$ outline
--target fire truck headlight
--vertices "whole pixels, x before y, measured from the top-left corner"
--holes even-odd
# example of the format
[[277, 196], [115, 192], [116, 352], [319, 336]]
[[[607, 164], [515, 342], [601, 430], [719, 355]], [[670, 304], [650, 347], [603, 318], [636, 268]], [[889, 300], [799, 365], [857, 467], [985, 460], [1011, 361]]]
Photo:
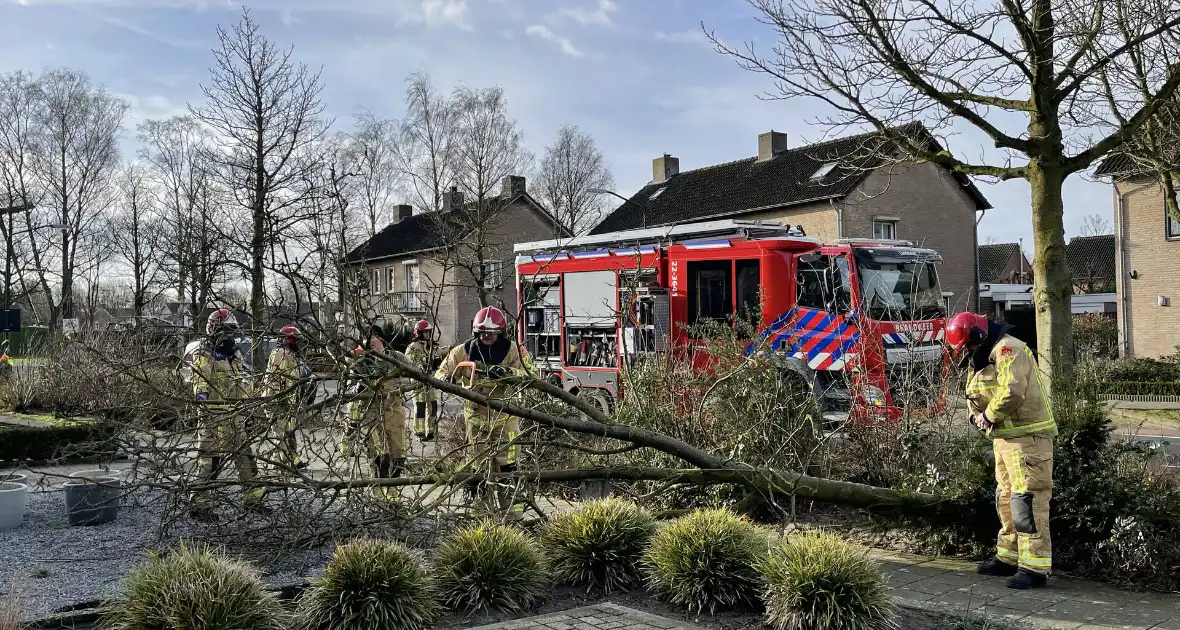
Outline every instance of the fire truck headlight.
[[886, 397], [884, 391], [877, 387], [872, 385], [864, 385], [861, 390], [861, 395], [869, 405], [876, 407], [886, 406]]

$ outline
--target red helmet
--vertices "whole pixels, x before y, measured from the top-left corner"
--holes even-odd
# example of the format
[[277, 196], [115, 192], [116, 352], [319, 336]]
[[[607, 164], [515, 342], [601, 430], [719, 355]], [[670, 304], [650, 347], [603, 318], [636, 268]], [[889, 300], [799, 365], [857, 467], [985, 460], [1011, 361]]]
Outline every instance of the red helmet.
[[280, 329], [279, 333], [282, 338], [283, 342], [293, 346], [298, 340], [302, 338], [302, 334], [297, 326], [289, 324]]
[[988, 320], [984, 315], [968, 312], [961, 312], [954, 315], [948, 322], [946, 330], [946, 341], [956, 353], [961, 352], [968, 343], [978, 343], [986, 339], [988, 332]]
[[426, 320], [419, 320], [414, 326], [414, 333], [415, 337], [422, 338], [428, 335], [434, 329], [431, 323]]
[[210, 314], [207, 321], [206, 330], [207, 335], [212, 336], [223, 329], [236, 330], [239, 326], [237, 319], [229, 309], [222, 308], [214, 311]]
[[488, 306], [482, 309], [474, 316], [472, 325], [473, 329], [473, 333], [502, 333], [506, 330], [507, 324], [507, 320], [504, 312], [497, 308]]

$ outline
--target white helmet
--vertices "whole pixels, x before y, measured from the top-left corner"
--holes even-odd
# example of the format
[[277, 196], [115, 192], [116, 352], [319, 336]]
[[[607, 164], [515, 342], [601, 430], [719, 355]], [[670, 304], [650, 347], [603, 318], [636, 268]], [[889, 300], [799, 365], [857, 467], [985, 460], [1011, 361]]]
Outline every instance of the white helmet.
[[214, 311], [209, 315], [206, 326], [206, 335], [213, 336], [223, 330], [228, 330], [233, 331], [238, 329], [239, 325], [237, 320], [233, 313], [228, 309], [222, 308]]

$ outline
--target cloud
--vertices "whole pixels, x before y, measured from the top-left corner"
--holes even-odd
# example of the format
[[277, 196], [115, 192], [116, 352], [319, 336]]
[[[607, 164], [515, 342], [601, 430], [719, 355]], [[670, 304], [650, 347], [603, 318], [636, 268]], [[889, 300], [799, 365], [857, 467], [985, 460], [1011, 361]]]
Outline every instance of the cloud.
[[528, 27], [525, 32], [529, 35], [540, 38], [558, 45], [563, 54], [573, 57], [578, 58], [585, 56], [585, 53], [576, 47], [571, 40], [563, 36], [558, 35], [546, 26], [539, 24], [535, 24]]
[[653, 37], [657, 40], [670, 43], [682, 43], [703, 44], [708, 43], [707, 39], [699, 29], [690, 29], [685, 31], [668, 33], [663, 31], [656, 31]]
[[422, 0], [421, 9], [423, 20], [428, 26], [455, 26], [465, 30], [471, 30], [471, 26], [466, 20], [468, 8], [466, 0]]
[[591, 10], [576, 7], [563, 9], [559, 14], [563, 17], [568, 18], [583, 25], [612, 25], [612, 20], [610, 15], [618, 10], [618, 6], [611, 0], [599, 0], [596, 8]]

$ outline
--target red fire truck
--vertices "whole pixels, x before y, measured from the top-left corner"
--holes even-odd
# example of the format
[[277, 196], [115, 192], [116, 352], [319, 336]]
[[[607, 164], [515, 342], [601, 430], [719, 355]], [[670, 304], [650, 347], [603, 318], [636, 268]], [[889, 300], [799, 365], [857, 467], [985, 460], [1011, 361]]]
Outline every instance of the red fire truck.
[[517, 332], [541, 371], [570, 391], [607, 409], [620, 394], [619, 367], [653, 354], [695, 346], [692, 330], [699, 323], [747, 317], [756, 320], [757, 334], [747, 345], [747, 354], [761, 352], [801, 377], [825, 412], [849, 411], [876, 420], [897, 420], [907, 407], [929, 409], [946, 404], [939, 385], [946, 376], [947, 357], [943, 342], [946, 313], [936, 271], [940, 255], [907, 242], [846, 239], [830, 245], [805, 236], [802, 229], [777, 222], [727, 220], [519, 244], [515, 246], [521, 322]]

